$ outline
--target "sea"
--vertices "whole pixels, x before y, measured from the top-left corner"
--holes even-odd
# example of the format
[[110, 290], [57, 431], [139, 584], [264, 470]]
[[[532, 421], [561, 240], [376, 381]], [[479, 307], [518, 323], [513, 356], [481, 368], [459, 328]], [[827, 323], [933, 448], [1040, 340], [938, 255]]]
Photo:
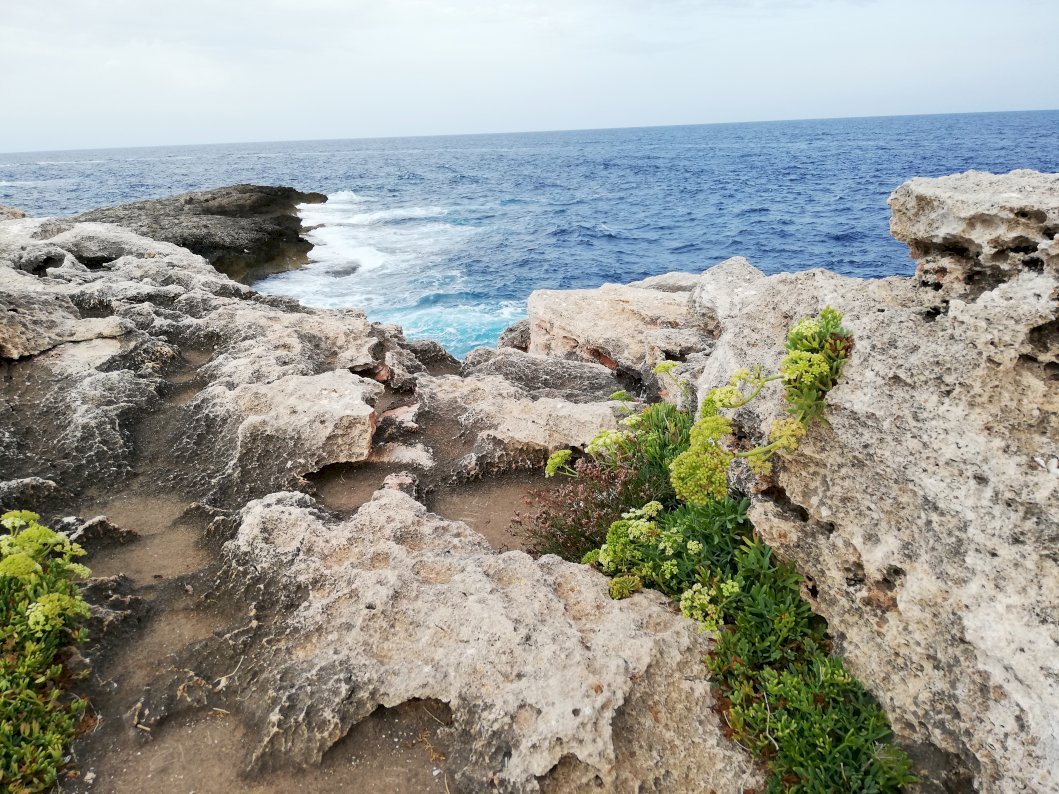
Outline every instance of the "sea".
[[328, 203], [300, 209], [313, 246], [310, 265], [256, 282], [261, 292], [294, 297], [309, 306], [363, 308], [372, 319], [401, 324], [409, 336], [437, 339], [458, 357], [477, 346], [494, 344], [503, 329], [525, 315], [527, 295], [537, 288], [587, 288], [672, 271], [699, 272], [732, 255], [743, 255], [766, 273], [825, 267], [850, 276], [877, 277], [912, 272], [906, 248], [889, 237], [887, 196], [906, 179], [977, 169], [1002, 173], [1019, 167], [1059, 172], [1059, 111], [1027, 112], [860, 118], [482, 135], [255, 143], [0, 154], [0, 201], [35, 214], [62, 216], [117, 203], [242, 182], [288, 185], [328, 194]]

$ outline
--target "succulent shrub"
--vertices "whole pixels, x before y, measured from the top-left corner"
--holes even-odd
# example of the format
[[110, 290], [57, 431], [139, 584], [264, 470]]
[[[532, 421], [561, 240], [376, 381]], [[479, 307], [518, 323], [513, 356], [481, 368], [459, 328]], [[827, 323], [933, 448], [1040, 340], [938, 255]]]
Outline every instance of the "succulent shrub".
[[75, 561], [85, 552], [64, 535], [39, 524], [37, 515], [27, 511], [14, 511], [0, 517], [5, 534], [0, 534], [0, 790], [21, 794], [49, 790], [55, 782], [86, 705], [84, 700], [70, 695], [65, 688], [70, 677], [59, 660], [64, 647], [85, 640], [81, 622], [88, 617], [88, 608], [75, 582], [89, 575], [88, 569]]

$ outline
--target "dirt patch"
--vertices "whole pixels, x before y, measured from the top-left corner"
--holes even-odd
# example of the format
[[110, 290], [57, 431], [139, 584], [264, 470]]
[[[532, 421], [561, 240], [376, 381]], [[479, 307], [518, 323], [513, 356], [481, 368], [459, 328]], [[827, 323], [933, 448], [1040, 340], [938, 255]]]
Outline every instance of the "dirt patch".
[[440, 488], [429, 497], [426, 505], [434, 512], [447, 518], [462, 521], [485, 537], [493, 548], [502, 551], [517, 549], [526, 550], [524, 539], [511, 534], [511, 522], [517, 512], [526, 512], [531, 490], [555, 487], [553, 482], [542, 475], [521, 473], [496, 479], [478, 481]]
[[260, 778], [245, 778], [241, 771], [248, 744], [236, 718], [220, 710], [167, 725], [148, 741], [133, 739], [110, 746], [99, 769], [86, 765], [78, 779], [68, 780], [61, 788], [68, 792], [107, 792], [111, 794], [190, 794], [228, 794], [235, 791], [274, 794], [302, 791], [323, 794], [362, 792], [366, 794], [417, 794], [421, 792], [447, 792], [453, 789], [445, 768], [444, 726], [449, 722], [448, 708], [440, 701], [411, 701], [391, 709], [381, 708], [357, 725], [327, 753], [319, 767], [301, 770], [280, 770]]
[[388, 474], [407, 469], [408, 467], [396, 464], [366, 463], [338, 464], [330, 465], [311, 475], [307, 478], [313, 485], [316, 498], [329, 509], [336, 512], [350, 513], [355, 511], [370, 499], [373, 493], [382, 487], [383, 481]]
[[141, 536], [138, 540], [130, 544], [103, 550], [91, 555], [87, 561], [95, 576], [127, 575], [139, 586], [147, 585], [157, 580], [184, 576], [206, 567], [210, 559], [198, 543], [200, 532], [198, 528], [180, 519], [190, 503], [174, 495], [149, 495], [133, 492], [125, 492], [110, 499], [88, 503], [81, 511], [86, 516], [104, 515], [117, 526], [134, 531]]

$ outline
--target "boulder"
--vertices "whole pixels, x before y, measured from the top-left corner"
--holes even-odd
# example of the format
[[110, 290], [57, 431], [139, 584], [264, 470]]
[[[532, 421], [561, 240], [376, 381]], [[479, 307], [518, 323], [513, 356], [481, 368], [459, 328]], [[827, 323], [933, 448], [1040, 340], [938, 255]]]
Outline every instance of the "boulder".
[[184, 649], [134, 710], [139, 725], [149, 728], [198, 704], [222, 705], [240, 717], [252, 751], [240, 761], [250, 771], [317, 763], [351, 728], [378, 708], [434, 698], [449, 705], [452, 724], [442, 729], [450, 749], [446, 765], [460, 792], [535, 792], [539, 790], [633, 792], [711, 791], [738, 794], [762, 782], [746, 753], [724, 737], [702, 663], [710, 641], [655, 593], [641, 593], [621, 602], [609, 599], [602, 574], [552, 556], [535, 560], [523, 552], [495, 553], [482, 537], [461, 523], [440, 518], [400, 490], [382, 489], [352, 517], [337, 519], [320, 512], [304, 493], [276, 493], [244, 507], [233, 538], [224, 546], [220, 596], [230, 603], [249, 600], [251, 614], [271, 616], [267, 621], [248, 619], [241, 628]]
[[614, 371], [643, 380], [650, 380], [652, 368], [666, 359], [678, 359], [694, 350], [700, 350], [709, 345], [708, 328], [699, 316], [689, 309], [687, 293], [611, 284], [599, 288], [567, 291], [537, 290], [528, 299], [530, 338], [528, 353], [599, 363]]
[[527, 391], [535, 398], [550, 397], [577, 403], [604, 401], [623, 387], [612, 371], [602, 365], [588, 362], [570, 361], [525, 353], [513, 348], [478, 348], [467, 355], [459, 372], [463, 377], [497, 375]]
[[27, 213], [17, 208], [5, 205], [0, 205], [0, 220], [22, 219], [27, 217]]
[[752, 285], [762, 280], [765, 274], [751, 265], [745, 258], [737, 256], [728, 259], [710, 268], [698, 277], [689, 299], [690, 307], [704, 325], [714, 334], [718, 333], [728, 319], [738, 317], [742, 311], [742, 303], [753, 295]]
[[[722, 331], [699, 379], [699, 392], [723, 384], [737, 367], [778, 366], [789, 325], [830, 305], [843, 312], [856, 345], [841, 382], [828, 396], [827, 423], [814, 426], [797, 451], [780, 463], [772, 481], [741, 480], [754, 494], [751, 516], [760, 535], [807, 576], [806, 596], [829, 622], [836, 650], [885, 707], [898, 736], [917, 762], [925, 790], [1048, 791], [1059, 789], [1059, 654], [1059, 566], [1055, 552], [1059, 529], [1059, 479], [1049, 468], [1059, 434], [1056, 371], [1059, 280], [1051, 265], [983, 253], [965, 271], [979, 287], [922, 278], [940, 255], [926, 243], [911, 249], [921, 259], [921, 279], [859, 280], [818, 271], [756, 279], [727, 296], [739, 312], [720, 312]], [[922, 240], [943, 238], [956, 218], [967, 218], [964, 239], [980, 228], [994, 241], [1028, 234], [1025, 218], [1052, 218], [1054, 194], [1038, 208], [1027, 191], [999, 201], [994, 185], [1014, 183], [973, 173], [941, 180], [913, 180], [894, 193], [895, 228]], [[738, 435], [760, 440], [785, 406], [777, 383], [736, 415]], [[915, 221], [914, 207], [926, 208], [928, 218]]]
[[267, 274], [291, 269], [305, 263], [311, 245], [300, 236], [301, 223], [296, 213], [297, 205], [303, 203], [323, 203], [327, 197], [318, 193], [304, 193], [293, 188], [242, 184], [165, 198], [134, 202], [81, 214], [74, 221], [97, 221], [116, 224], [153, 239], [174, 243], [204, 257], [219, 270], [240, 281], [250, 282]]
[[384, 388], [379, 384], [341, 369], [316, 375], [290, 375], [265, 383], [250, 383], [233, 388], [218, 382], [200, 391], [184, 409], [182, 427], [174, 448], [175, 457], [187, 464], [186, 479], [193, 491], [225, 503], [281, 488], [304, 484], [302, 476], [330, 464], [357, 462], [369, 458], [376, 421], [373, 405]]
[[530, 339], [530, 327], [529, 320], [524, 318], [511, 325], [500, 334], [497, 345], [500, 348], [513, 348], [524, 352], [528, 350]]

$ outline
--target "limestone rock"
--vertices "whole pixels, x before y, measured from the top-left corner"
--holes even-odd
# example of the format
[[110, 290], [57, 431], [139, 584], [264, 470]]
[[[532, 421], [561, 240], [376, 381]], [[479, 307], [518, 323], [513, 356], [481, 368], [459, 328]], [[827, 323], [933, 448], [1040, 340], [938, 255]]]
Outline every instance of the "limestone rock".
[[530, 339], [530, 325], [528, 319], [522, 319], [510, 326], [501, 333], [497, 345], [500, 348], [513, 348], [525, 352], [528, 350]]
[[498, 375], [489, 374], [464, 378], [452, 375], [436, 377], [420, 375], [417, 392], [426, 422], [453, 421], [473, 439], [472, 459], [468, 461], [467, 474], [493, 473], [508, 469], [529, 469], [541, 467], [552, 452], [569, 447], [585, 447], [601, 428], [616, 428], [616, 402], [574, 403], [553, 397], [534, 398], [532, 394]]
[[[723, 330], [699, 380], [700, 391], [723, 384], [735, 368], [778, 364], [789, 324], [830, 304], [844, 313], [856, 346], [842, 381], [828, 396], [828, 425], [815, 425], [794, 455], [782, 461], [773, 482], [741, 483], [757, 490], [751, 514], [759, 534], [809, 578], [806, 594], [829, 622], [838, 653], [881, 702], [923, 774], [923, 790], [1050, 791], [1059, 789], [1059, 729], [1053, 715], [1059, 707], [1059, 569], [1055, 552], [1059, 529], [1059, 480], [1038, 463], [1056, 455], [1059, 421], [1055, 376], [1058, 279], [1052, 269], [1025, 262], [1014, 272], [1008, 258], [987, 290], [938, 293], [909, 279], [858, 280], [818, 271], [758, 279], [731, 296], [740, 310], [721, 322]], [[926, 239], [934, 219], [967, 218], [967, 228], [988, 229], [989, 240], [1025, 234], [1025, 219], [1011, 216], [1011, 202], [998, 200], [992, 189], [976, 194], [970, 186], [991, 180], [975, 176], [962, 180], [913, 181], [895, 193], [895, 207], [911, 207], [916, 193], [930, 210], [917, 233]], [[784, 408], [778, 384], [736, 415], [739, 432], [759, 441]], [[1038, 208], [1024, 195], [1017, 207], [1029, 217], [1050, 216], [1052, 203]], [[933, 262], [934, 251], [913, 248], [913, 253]], [[911, 228], [911, 221], [894, 219], [897, 228]]]
[[599, 364], [558, 359], [524, 353], [514, 348], [495, 348], [478, 348], [467, 355], [461, 368], [461, 375], [467, 377], [478, 375], [497, 375], [529, 392], [535, 397], [551, 397], [578, 403], [608, 400], [622, 386], [611, 370]]
[[5, 205], [0, 205], [0, 220], [21, 219], [27, 217], [27, 213], [17, 208]]
[[185, 431], [176, 444], [175, 455], [188, 463], [189, 477], [196, 491], [227, 501], [268, 490], [301, 484], [301, 476], [330, 464], [362, 461], [371, 454], [376, 420], [373, 404], [384, 388], [376, 382], [356, 376], [344, 369], [315, 375], [289, 375], [267, 383], [253, 383], [232, 388], [218, 383], [203, 389], [185, 408]]
[[[0, 446], [0, 469], [8, 477], [51, 477], [71, 491], [124, 477], [132, 470], [132, 434], [157, 405], [168, 375], [189, 355], [198, 361], [192, 382], [202, 386], [182, 410], [186, 419], [164, 425], [166, 448], [182, 454], [165, 462], [163, 475], [191, 487], [197, 499], [240, 493], [257, 495], [294, 484], [317, 464], [362, 459], [370, 448], [371, 398], [381, 387], [364, 388], [356, 374], [376, 372], [388, 350], [408, 354], [403, 338], [371, 323], [357, 310], [309, 310], [287, 301], [261, 296], [220, 274], [204, 259], [176, 245], [149, 239], [108, 223], [49, 224], [48, 220], [26, 219], [0, 223], [0, 308], [0, 357], [14, 360], [0, 389], [0, 413], [5, 443]], [[30, 273], [14, 267], [41, 249], [59, 251], [83, 269], [60, 266]], [[340, 419], [329, 406], [331, 384], [344, 380], [359, 384], [338, 403], [351, 414]], [[262, 476], [261, 483], [236, 482], [237, 478]], [[251, 467], [246, 456], [252, 447], [259, 459]], [[322, 425], [296, 428], [297, 423], [322, 421]], [[241, 454], [235, 447], [248, 441], [251, 445]], [[300, 400], [311, 404], [306, 411], [297, 410]], [[319, 441], [325, 449], [307, 449]], [[193, 438], [200, 448], [187, 448]]]
[[81, 214], [74, 221], [100, 221], [120, 225], [152, 239], [174, 243], [204, 257], [219, 270], [241, 281], [251, 281], [266, 274], [290, 269], [304, 262], [311, 245], [300, 236], [301, 224], [296, 214], [296, 206], [301, 203], [323, 203], [327, 197], [318, 193], [304, 193], [288, 187], [273, 187], [243, 184], [165, 198], [134, 202]]
[[699, 316], [689, 310], [687, 293], [607, 284], [597, 289], [568, 291], [538, 290], [531, 294], [528, 303], [530, 330], [529, 353], [599, 363], [613, 370], [645, 380], [649, 379], [651, 369], [671, 354], [678, 358], [684, 351], [704, 348], [709, 342], [708, 330]]
[[641, 280], [630, 282], [629, 287], [652, 289], [667, 292], [682, 293], [691, 292], [696, 286], [698, 282], [698, 275], [694, 273], [676, 272], [670, 272], [645, 278]]
[[275, 618], [251, 622], [221, 638], [208, 639], [178, 654], [171, 673], [152, 686], [136, 712], [141, 724], [152, 725], [194, 703], [222, 704], [241, 718], [254, 751], [242, 762], [252, 770], [318, 763], [325, 752], [380, 705], [390, 707], [415, 699], [436, 698], [451, 708], [448, 767], [460, 792], [535, 792], [553, 775], [564, 789], [627, 792], [740, 792], [761, 782], [746, 753], [722, 736], [702, 661], [709, 641], [656, 594], [642, 593], [622, 602], [609, 599], [602, 574], [551, 556], [536, 561], [521, 551], [497, 554], [467, 525], [442, 519], [402, 492], [383, 488], [352, 517], [339, 521], [322, 514], [305, 494], [277, 493], [244, 507], [234, 538], [224, 546], [222, 581]]
[[1059, 270], [1059, 176], [1020, 169], [1003, 175], [972, 171], [935, 179], [918, 178], [907, 181], [890, 196], [892, 235], [908, 245], [917, 264], [917, 278], [949, 295], [973, 298], [1025, 270], [1056, 274]]
[[697, 279], [689, 300], [691, 308], [712, 332], [717, 333], [728, 319], [737, 317], [741, 313], [742, 307], [741, 303], [753, 294], [752, 285], [764, 278], [764, 274], [742, 257], [736, 256], [723, 261], [707, 270]]

